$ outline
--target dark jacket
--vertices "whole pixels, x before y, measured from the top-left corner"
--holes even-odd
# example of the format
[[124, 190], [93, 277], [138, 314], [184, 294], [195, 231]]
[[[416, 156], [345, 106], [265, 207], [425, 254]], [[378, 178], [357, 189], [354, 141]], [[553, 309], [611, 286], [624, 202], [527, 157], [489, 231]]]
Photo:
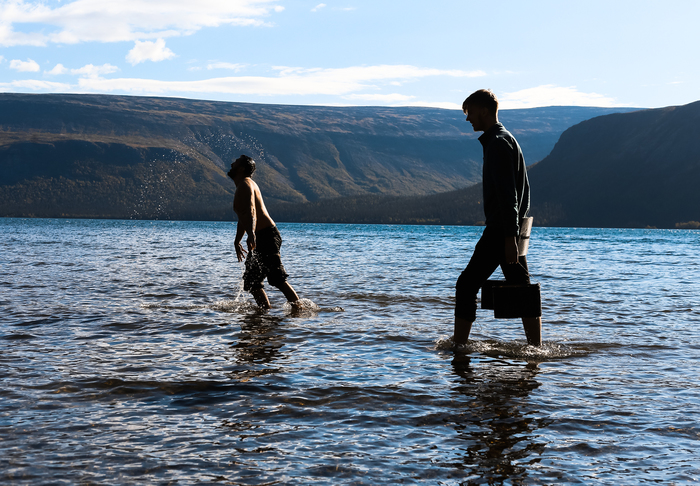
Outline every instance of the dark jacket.
[[530, 205], [530, 194], [529, 185], [524, 158], [521, 149], [513, 135], [505, 129], [501, 123], [497, 123], [478, 138], [483, 147], [484, 159], [482, 180], [483, 184], [483, 199], [486, 225], [499, 228], [507, 236], [517, 236], [519, 232], [519, 220], [527, 215]]

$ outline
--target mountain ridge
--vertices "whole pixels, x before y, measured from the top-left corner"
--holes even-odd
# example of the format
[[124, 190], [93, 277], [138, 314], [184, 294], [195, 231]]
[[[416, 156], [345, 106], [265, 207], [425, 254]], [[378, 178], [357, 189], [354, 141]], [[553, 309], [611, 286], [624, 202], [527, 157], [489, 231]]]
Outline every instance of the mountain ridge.
[[[232, 182], [225, 175], [231, 160], [244, 152], [259, 160], [256, 179], [271, 206], [327, 200], [333, 198], [385, 195], [394, 197], [435, 194], [471, 186], [481, 179], [481, 149], [462, 112], [433, 108], [325, 107], [218, 102], [186, 99], [97, 95], [0, 94], [0, 216], [93, 217], [161, 219], [231, 219]], [[546, 157], [561, 133], [571, 125], [601, 113], [633, 110], [577, 107], [553, 107], [524, 110], [502, 110], [502, 119], [523, 145], [529, 163]]]
[[558, 214], [549, 216], [549, 223], [554, 225], [643, 227], [648, 226], [669, 228], [686, 222], [700, 221], [700, 192], [696, 189], [700, 178], [700, 146], [696, 143], [700, 138], [700, 101], [685, 105], [638, 111], [630, 113], [605, 115], [581, 122], [564, 132], [550, 154], [530, 170], [531, 185], [540, 203], [555, 207]]
[[[700, 192], [696, 187], [700, 181], [700, 148], [695, 141], [700, 139], [700, 101], [686, 105], [604, 115], [580, 122], [565, 131], [550, 154], [541, 161], [528, 167], [532, 199], [531, 215], [539, 226], [700, 228]], [[434, 195], [407, 197], [345, 198], [301, 205], [282, 204], [274, 208], [277, 214], [287, 221], [340, 223], [344, 222], [473, 225], [483, 224], [481, 184]]]

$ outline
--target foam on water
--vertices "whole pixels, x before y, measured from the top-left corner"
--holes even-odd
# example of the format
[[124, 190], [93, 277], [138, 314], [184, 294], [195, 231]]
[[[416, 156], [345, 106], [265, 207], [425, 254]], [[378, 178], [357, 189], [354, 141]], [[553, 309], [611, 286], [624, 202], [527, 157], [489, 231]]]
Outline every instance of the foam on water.
[[553, 360], [586, 355], [587, 351], [575, 348], [568, 344], [544, 340], [541, 346], [532, 346], [524, 342], [515, 341], [481, 340], [470, 339], [467, 344], [459, 345], [454, 344], [453, 336], [442, 336], [435, 341], [435, 349], [442, 351], [452, 351], [466, 353], [475, 353], [495, 357], [499, 357], [539, 361]]
[[[152, 310], [156, 309], [176, 311], [182, 311], [211, 310], [230, 313], [264, 313], [269, 311], [261, 308], [253, 301], [241, 298], [220, 300], [210, 304], [143, 302], [139, 304], [139, 308], [146, 310]], [[345, 312], [341, 306], [321, 307], [309, 299], [299, 299], [299, 304], [293, 305], [289, 302], [284, 302], [281, 308], [287, 313], [298, 317], [303, 316], [311, 316], [323, 312]]]

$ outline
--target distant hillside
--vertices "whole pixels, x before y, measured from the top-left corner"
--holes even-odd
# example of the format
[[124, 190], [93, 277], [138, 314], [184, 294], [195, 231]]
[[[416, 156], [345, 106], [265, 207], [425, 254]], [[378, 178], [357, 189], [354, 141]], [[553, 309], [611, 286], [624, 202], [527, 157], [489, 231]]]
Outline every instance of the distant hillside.
[[281, 203], [271, 207], [274, 218], [280, 221], [291, 222], [339, 223], [377, 224], [433, 224], [456, 225], [483, 225], [484, 216], [481, 204], [482, 198], [482, 187], [480, 183], [463, 189], [425, 196], [362, 196], [328, 199], [314, 202], [299, 204]]
[[[94, 95], [46, 95], [0, 94], [0, 216], [12, 216], [204, 219], [231, 219], [232, 182], [224, 175], [232, 159], [245, 152], [260, 161], [256, 178], [271, 205], [323, 200], [329, 198], [388, 195], [392, 196], [434, 194], [469, 186], [480, 180], [482, 151], [462, 112], [425, 108], [331, 107], [288, 106], [215, 102], [179, 99]], [[527, 110], [504, 110], [500, 117], [519, 139], [529, 163], [545, 158], [564, 129], [585, 119], [605, 113], [630, 110], [571, 107], [556, 107]]]
[[[700, 222], [700, 111], [700, 101], [689, 105], [601, 116], [580, 123], [566, 130], [549, 156], [528, 170], [531, 184], [532, 202], [531, 214], [538, 226], [700, 228]], [[275, 207], [275, 216], [286, 221], [433, 224], [483, 224], [484, 215], [481, 205], [481, 184], [471, 187], [429, 196], [401, 197], [366, 197], [344, 198], [304, 204], [285, 204]]]
[[700, 220], [700, 122], [700, 101], [688, 105], [602, 116], [579, 123], [564, 132], [551, 154], [529, 171], [536, 213], [538, 206], [542, 209], [541, 224], [563, 226], [640, 227], [650, 226], [672, 228], [677, 224]]

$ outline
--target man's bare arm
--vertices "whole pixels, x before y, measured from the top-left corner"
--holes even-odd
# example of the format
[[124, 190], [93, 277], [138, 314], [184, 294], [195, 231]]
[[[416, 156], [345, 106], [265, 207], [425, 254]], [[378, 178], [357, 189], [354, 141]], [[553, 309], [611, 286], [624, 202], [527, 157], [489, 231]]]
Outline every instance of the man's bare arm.
[[246, 253], [241, 244], [241, 241], [246, 232], [248, 236], [247, 241], [248, 251], [252, 251], [256, 245], [255, 229], [257, 222], [254, 191], [250, 184], [246, 181], [238, 187], [234, 199], [234, 210], [238, 217], [237, 232], [234, 245], [235, 245], [238, 261], [242, 261]]
[[241, 221], [240, 216], [237, 225], [237, 230], [234, 245], [236, 252], [237, 258], [239, 262], [243, 261], [246, 254], [246, 252], [243, 248], [240, 242], [241, 242], [242, 238], [245, 233], [244, 227]]

